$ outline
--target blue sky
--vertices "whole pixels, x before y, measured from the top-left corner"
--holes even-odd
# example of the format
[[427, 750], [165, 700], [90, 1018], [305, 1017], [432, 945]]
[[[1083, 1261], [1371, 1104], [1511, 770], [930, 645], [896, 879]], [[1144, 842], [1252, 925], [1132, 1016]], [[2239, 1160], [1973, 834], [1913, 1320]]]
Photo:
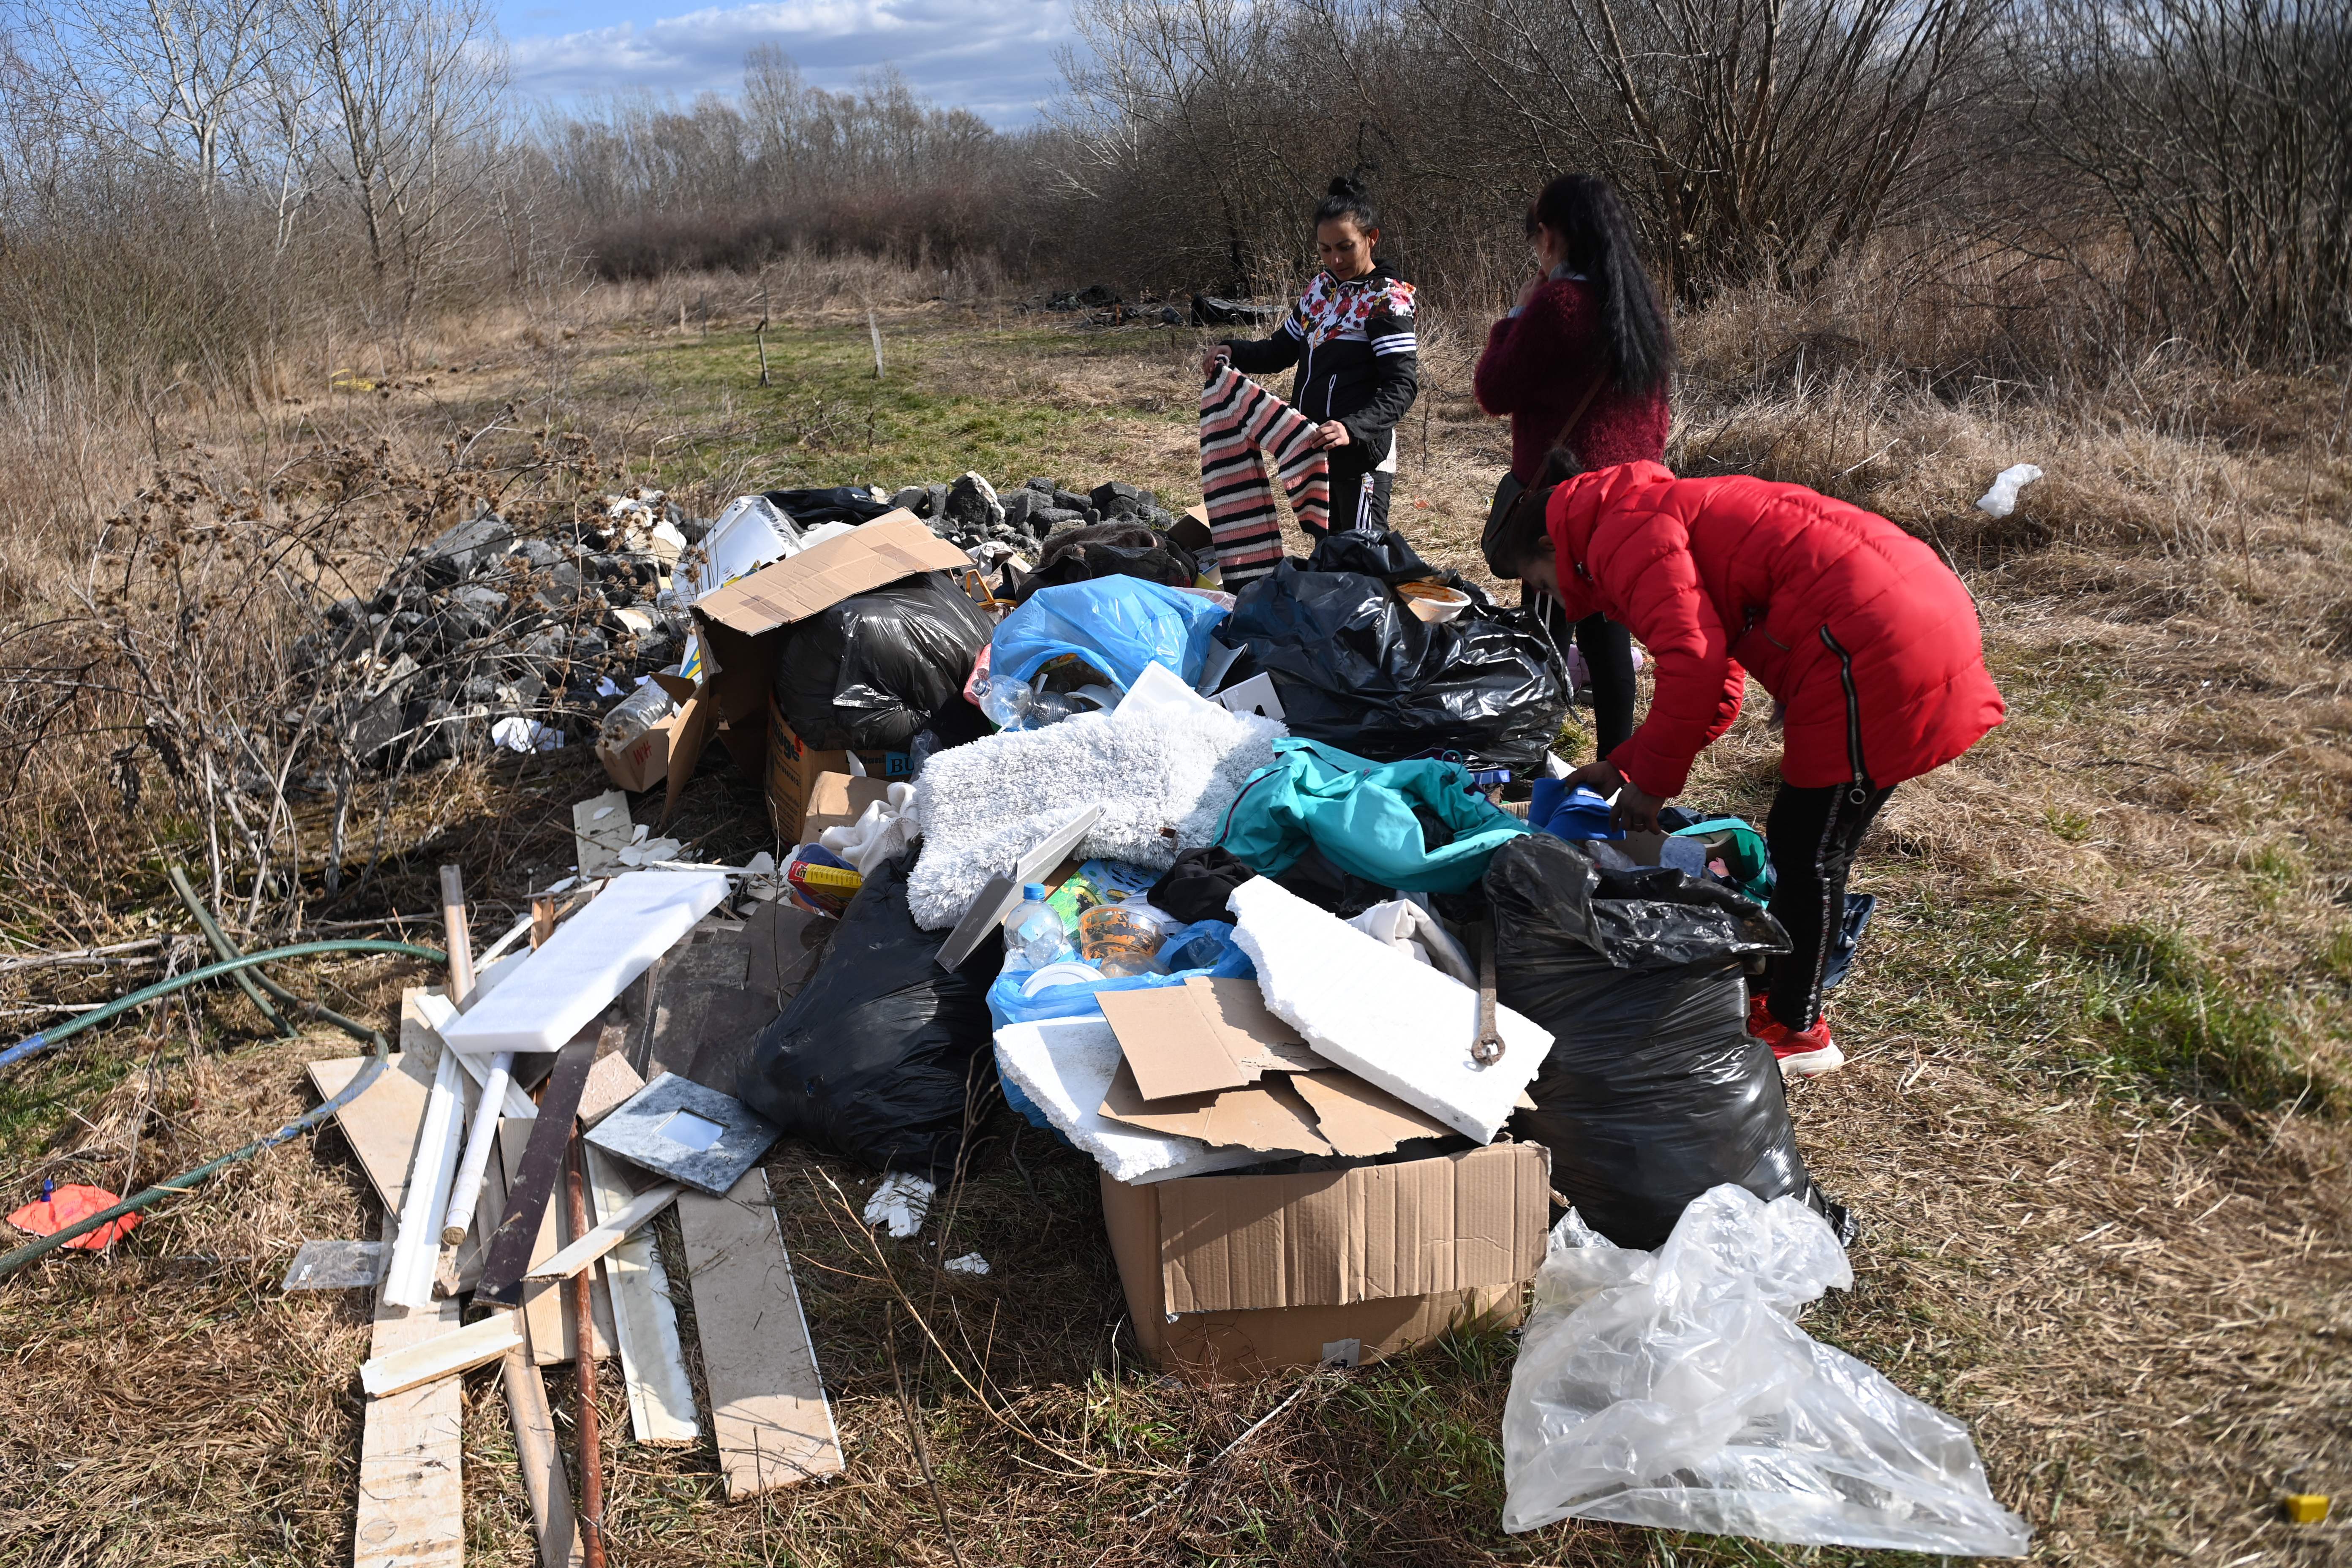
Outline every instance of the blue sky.
[[510, 48], [516, 86], [551, 101], [645, 89], [685, 98], [706, 89], [731, 92], [740, 86], [743, 56], [754, 44], [773, 41], [796, 61], [813, 84], [838, 90], [853, 87], [860, 71], [893, 64], [923, 93], [944, 104], [966, 106], [1003, 128], [1033, 121], [1040, 103], [1062, 89], [1055, 49], [1074, 41], [1066, 0], [784, 0], [701, 7], [609, 0], [562, 5], [500, 0], [497, 19]]

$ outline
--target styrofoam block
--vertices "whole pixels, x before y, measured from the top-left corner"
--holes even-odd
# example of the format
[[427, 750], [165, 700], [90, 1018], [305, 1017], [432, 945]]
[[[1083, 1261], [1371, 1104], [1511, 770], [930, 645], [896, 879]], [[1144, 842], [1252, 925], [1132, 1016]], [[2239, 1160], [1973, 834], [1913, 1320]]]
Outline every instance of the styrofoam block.
[[494, 992], [440, 1031], [445, 1044], [462, 1054], [558, 1050], [727, 896], [729, 878], [722, 872], [646, 870], [615, 877], [583, 910], [559, 927], [544, 945], [530, 952]]
[[1094, 1157], [1115, 1180], [1129, 1184], [1145, 1184], [1263, 1163], [1269, 1156], [1240, 1148], [1217, 1149], [1198, 1139], [1153, 1133], [1102, 1119], [1097, 1113], [1123, 1057], [1118, 1039], [1106, 1019], [1096, 1016], [1010, 1025], [995, 1034], [998, 1068], [1078, 1147]]
[[1493, 1141], [1552, 1047], [1551, 1036], [1541, 1026], [1507, 1007], [1497, 1007], [1497, 1029], [1507, 1047], [1498, 1062], [1482, 1067], [1470, 1055], [1478, 1033], [1478, 992], [1402, 953], [1261, 876], [1236, 888], [1228, 903], [1236, 919], [1235, 942], [1253, 961], [1268, 1010], [1297, 1030], [1318, 1052], [1483, 1144]]

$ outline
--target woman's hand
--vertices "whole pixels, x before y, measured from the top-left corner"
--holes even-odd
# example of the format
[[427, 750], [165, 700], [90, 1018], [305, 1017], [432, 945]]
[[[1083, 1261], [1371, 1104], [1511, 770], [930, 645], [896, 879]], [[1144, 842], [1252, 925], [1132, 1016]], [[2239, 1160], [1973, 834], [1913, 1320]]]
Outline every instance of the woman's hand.
[[1654, 832], [1657, 830], [1657, 815], [1667, 800], [1648, 795], [1631, 783], [1611, 763], [1601, 759], [1573, 771], [1561, 782], [1569, 788], [1586, 787], [1605, 798], [1615, 796], [1612, 816], [1612, 826], [1622, 831]]
[[1203, 351], [1201, 362], [1201, 370], [1204, 380], [1214, 375], [1220, 363], [1229, 360], [1229, 351], [1223, 342], [1211, 345]]
[[1328, 449], [1349, 444], [1350, 437], [1344, 425], [1337, 420], [1330, 420], [1318, 426], [1315, 433], [1316, 446]]

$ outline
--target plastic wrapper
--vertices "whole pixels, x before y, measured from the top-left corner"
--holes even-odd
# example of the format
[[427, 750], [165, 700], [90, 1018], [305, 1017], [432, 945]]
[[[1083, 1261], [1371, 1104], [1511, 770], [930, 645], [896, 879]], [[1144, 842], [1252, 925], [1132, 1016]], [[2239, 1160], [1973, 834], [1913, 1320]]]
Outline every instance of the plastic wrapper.
[[2031, 1541], [2025, 1522], [1997, 1503], [1965, 1426], [1908, 1395], [1854, 1357], [1812, 1341], [1794, 1321], [1801, 1306], [1853, 1280], [1845, 1255], [1822, 1218], [1793, 1198], [1764, 1202], [1738, 1185], [1720, 1185], [1696, 1199], [1658, 1252], [1620, 1249], [1569, 1215], [1554, 1231], [1552, 1249], [1538, 1272], [1504, 1413], [1505, 1530], [1522, 1532], [1572, 1517], [1809, 1545], [1842, 1545], [1966, 1557], [2022, 1557]]
[[1381, 765], [1315, 742], [1291, 738], [1275, 742], [1276, 763], [1249, 779], [1226, 814], [1218, 844], [1260, 873], [1281, 880], [1310, 850], [1318, 850], [1339, 871], [1380, 888], [1457, 893], [1475, 886], [1497, 848], [1528, 832], [1527, 825], [1473, 789], [1468, 773], [1457, 763], [1427, 759]]
[[997, 626], [990, 640], [992, 678], [1025, 682], [1057, 658], [1072, 655], [1102, 674], [1123, 694], [1150, 663], [1161, 663], [1191, 686], [1200, 678], [1211, 635], [1227, 612], [1205, 596], [1130, 576], [1113, 576], [1039, 590]]
[[1003, 960], [1001, 944], [983, 942], [959, 971], [942, 971], [935, 962], [940, 937], [915, 927], [907, 909], [905, 879], [909, 860], [905, 857], [881, 865], [867, 876], [814, 972], [782, 1015], [759, 1035], [735, 1093], [784, 1132], [866, 1165], [945, 1179], [961, 1149], [967, 1093], [984, 1085], [989, 1068], [975, 1064], [992, 1044], [987, 994]]
[[931, 573], [908, 578], [844, 600], [793, 627], [778, 657], [774, 676], [778, 706], [804, 744], [820, 749], [904, 751], [935, 711], [960, 697], [979, 651], [989, 640], [987, 617], [945, 574]]
[[1381, 762], [1400, 761], [1427, 752], [1458, 752], [1476, 768], [1507, 768], [1522, 775], [1536, 775], [1569, 706], [1565, 667], [1529, 614], [1499, 607], [1473, 585], [1465, 584], [1472, 606], [1449, 623], [1424, 623], [1378, 577], [1352, 572], [1313, 572], [1286, 561], [1242, 592], [1221, 638], [1247, 649], [1274, 681], [1289, 731]]
[[1787, 936], [1763, 910], [1717, 883], [1658, 867], [1602, 873], [1583, 845], [1540, 834], [1516, 838], [1495, 856], [1484, 882], [1496, 929], [1497, 998], [1550, 1030], [1555, 1043], [1528, 1092], [1538, 1107], [1512, 1118], [1514, 1135], [1551, 1148], [1553, 1185], [1591, 1226], [1622, 1247], [1654, 1247], [1664, 1242], [1687, 1203], [1723, 1183], [1736, 1183], [1764, 1199], [1811, 1194], [1770, 1048], [1747, 1033], [1743, 958], [1787, 950]]
[[835, 521], [859, 524], [883, 515], [892, 510], [890, 501], [862, 487], [835, 487], [832, 488], [780, 489], [765, 492], [765, 499], [803, 529]]

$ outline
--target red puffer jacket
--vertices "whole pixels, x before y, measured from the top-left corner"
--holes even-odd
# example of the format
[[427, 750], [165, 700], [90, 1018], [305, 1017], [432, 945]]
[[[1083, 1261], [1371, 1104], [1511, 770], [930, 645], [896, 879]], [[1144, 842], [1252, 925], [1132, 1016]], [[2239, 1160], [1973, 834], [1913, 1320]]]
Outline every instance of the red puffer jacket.
[[1882, 787], [1924, 773], [1959, 755], [2002, 720], [2004, 705], [1983, 663], [1980, 626], [1969, 592], [1930, 548], [1879, 516], [1804, 488], [1744, 477], [1682, 479], [1654, 462], [1632, 462], [1586, 472], [1555, 489], [1545, 515], [1558, 556], [1563, 608], [1571, 621], [1597, 611], [1627, 626], [1655, 660], [1655, 692], [1645, 721], [1608, 759], [1643, 792], [1666, 798], [1680, 794], [1696, 754], [1727, 730], [1739, 710], [1745, 667], [1786, 708], [1782, 777], [1794, 787], [1826, 787], [1863, 777]]

